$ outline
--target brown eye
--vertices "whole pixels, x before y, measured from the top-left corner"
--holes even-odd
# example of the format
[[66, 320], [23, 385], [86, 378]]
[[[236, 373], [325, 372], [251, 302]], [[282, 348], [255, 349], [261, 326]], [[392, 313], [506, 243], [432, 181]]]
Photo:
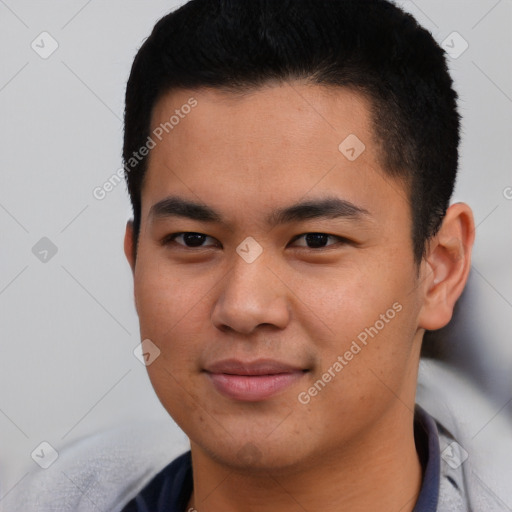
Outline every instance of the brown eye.
[[[218, 246], [218, 242], [214, 238], [204, 234], [195, 232], [182, 232], [180, 233], [174, 233], [165, 237], [162, 241], [162, 245], [168, 245], [172, 242], [175, 242], [179, 245], [189, 248], [208, 247], [212, 245]], [[214, 244], [204, 245], [204, 242], [208, 239], [214, 240]]]
[[[342, 242], [346, 241], [342, 238], [334, 235], [330, 235], [325, 233], [307, 233], [298, 236], [292, 241], [296, 242], [298, 240], [303, 239], [304, 243], [295, 244], [300, 247], [304, 247], [312, 249], [319, 249], [333, 245], [338, 242]], [[334, 242], [328, 243], [330, 239]]]

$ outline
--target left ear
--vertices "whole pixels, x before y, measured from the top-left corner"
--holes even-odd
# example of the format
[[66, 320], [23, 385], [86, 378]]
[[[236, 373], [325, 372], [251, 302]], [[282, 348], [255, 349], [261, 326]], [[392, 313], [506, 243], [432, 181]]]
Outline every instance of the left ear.
[[428, 252], [422, 263], [422, 275], [424, 295], [422, 307], [419, 316], [419, 327], [429, 330], [439, 329], [447, 325], [452, 316], [455, 303], [462, 293], [467, 281], [471, 265], [471, 253], [475, 236], [475, 225], [471, 208], [466, 203], [456, 203], [449, 207], [439, 230], [429, 243]]

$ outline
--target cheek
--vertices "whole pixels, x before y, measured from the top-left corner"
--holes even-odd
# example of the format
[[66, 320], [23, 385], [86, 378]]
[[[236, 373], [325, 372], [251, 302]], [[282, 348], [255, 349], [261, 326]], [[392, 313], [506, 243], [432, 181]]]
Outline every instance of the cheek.
[[155, 364], [148, 367], [150, 373], [162, 365], [176, 376], [184, 374], [184, 370], [193, 364], [197, 364], [197, 357], [193, 357], [197, 351], [201, 340], [204, 336], [204, 327], [209, 315], [207, 309], [208, 291], [212, 286], [205, 286], [176, 272], [171, 273], [167, 270], [140, 266], [140, 271], [135, 278], [135, 295], [138, 314], [139, 318], [141, 339], [150, 339], [160, 349], [161, 353]]
[[182, 319], [186, 319], [189, 313], [193, 313], [194, 305], [199, 303], [205, 292], [204, 286], [198, 287], [193, 279], [187, 279], [187, 276], [161, 261], [157, 256], [147, 256], [142, 252], [138, 261], [134, 281], [134, 289], [136, 305], [141, 327], [145, 335], [162, 335], [165, 331], [174, 327]]
[[140, 325], [141, 339], [149, 339], [160, 349], [160, 355], [146, 368], [153, 387], [163, 406], [180, 426], [187, 417], [196, 417], [202, 409], [198, 406], [201, 402], [194, 370], [197, 365], [197, 354], [201, 350], [200, 343], [204, 338], [204, 327], [207, 316], [205, 290], [209, 288], [195, 286], [185, 276], [174, 273], [164, 272], [161, 267], [158, 272], [146, 267], [144, 272], [140, 271], [135, 280], [135, 292]]
[[359, 389], [371, 388], [371, 384], [376, 378], [372, 371], [378, 374], [386, 371], [391, 382], [398, 385], [393, 374], [408, 364], [411, 353], [415, 331], [416, 305], [410, 292], [413, 281], [408, 269], [395, 268], [392, 272], [390, 265], [383, 271], [381, 259], [378, 265], [368, 265], [362, 270], [355, 267], [334, 272], [322, 278], [318, 276], [304, 277], [297, 283], [297, 295], [308, 307], [302, 309], [314, 322], [299, 321], [308, 329], [307, 336], [314, 341], [319, 358], [316, 373], [323, 373], [333, 366], [339, 356], [343, 357], [343, 379], [353, 379]]
[[311, 317], [316, 319], [316, 323], [326, 337], [334, 340], [355, 337], [367, 327], [374, 324], [394, 303], [404, 296], [405, 285], [399, 285], [405, 278], [401, 275], [395, 275], [393, 280], [387, 278], [388, 273], [384, 272], [377, 266], [373, 268], [368, 265], [364, 266], [362, 261], [356, 263], [328, 271], [302, 274], [299, 279], [294, 280], [294, 291], [297, 298], [297, 307], [302, 310], [305, 315], [309, 309]]

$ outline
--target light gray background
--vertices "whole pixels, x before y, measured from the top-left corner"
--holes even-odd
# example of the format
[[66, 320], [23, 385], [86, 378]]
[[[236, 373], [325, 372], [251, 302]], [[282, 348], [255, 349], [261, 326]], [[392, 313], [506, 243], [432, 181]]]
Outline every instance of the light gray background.
[[[122, 121], [125, 84], [134, 54], [157, 20], [179, 4], [171, 1], [99, 0], [56, 1], [0, 0], [0, 328], [1, 342], [0, 377], [0, 502], [35, 464], [29, 454], [44, 440], [58, 449], [82, 436], [135, 419], [167, 417], [150, 386], [144, 366], [132, 354], [139, 340], [137, 319], [132, 298], [132, 276], [122, 250], [124, 228], [131, 211], [125, 185], [119, 185], [101, 201], [94, 198], [92, 189], [103, 184], [121, 165]], [[472, 206], [478, 226], [472, 277], [473, 309], [466, 331], [472, 338], [473, 369], [481, 365], [486, 373], [476, 373], [481, 387], [492, 394], [498, 414], [505, 414], [512, 398], [512, 344], [510, 340], [512, 309], [512, 122], [512, 0], [405, 0], [400, 2], [441, 42], [456, 30], [470, 46], [457, 59], [450, 59], [464, 119], [460, 174], [454, 201], [464, 200]], [[43, 60], [30, 46], [44, 30], [51, 34], [60, 47], [48, 58]], [[46, 236], [58, 247], [58, 252], [44, 264], [32, 252], [33, 245]], [[176, 441], [185, 444], [185, 436], [176, 428]]]

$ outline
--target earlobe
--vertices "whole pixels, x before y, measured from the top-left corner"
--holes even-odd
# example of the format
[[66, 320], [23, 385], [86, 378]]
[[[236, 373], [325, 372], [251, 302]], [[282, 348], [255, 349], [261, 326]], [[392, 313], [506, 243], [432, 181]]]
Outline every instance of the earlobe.
[[127, 223], [125, 232], [124, 243], [124, 252], [127, 260], [131, 268], [133, 274], [135, 269], [134, 246], [133, 247], [134, 241], [133, 220], [129, 220]]
[[445, 326], [451, 319], [454, 307], [466, 284], [471, 266], [471, 255], [475, 234], [475, 227], [472, 212], [469, 206], [463, 203], [457, 203], [448, 208], [441, 227], [435, 237], [430, 241], [428, 251], [423, 267], [424, 290], [423, 303], [419, 318], [419, 327], [429, 330], [436, 330]]

